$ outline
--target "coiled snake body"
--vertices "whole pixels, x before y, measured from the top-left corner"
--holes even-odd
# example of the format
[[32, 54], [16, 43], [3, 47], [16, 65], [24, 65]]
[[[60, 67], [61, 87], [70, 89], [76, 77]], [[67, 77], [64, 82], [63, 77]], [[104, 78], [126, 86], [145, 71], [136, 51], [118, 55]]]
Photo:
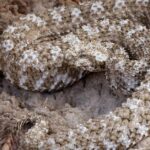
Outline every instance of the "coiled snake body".
[[34, 14], [30, 14], [21, 17], [4, 31], [1, 37], [0, 64], [1, 69], [7, 78], [14, 84], [25, 89], [35, 91], [45, 91], [43, 90], [54, 91], [60, 89], [72, 84], [81, 78], [86, 74], [90, 72], [97, 72], [105, 70], [107, 79], [108, 79], [112, 88], [117, 92], [121, 92], [127, 95], [131, 95], [123, 105], [108, 115], [106, 115], [101, 119], [93, 119], [83, 126], [78, 127], [70, 132], [57, 135], [58, 137], [61, 135], [62, 140], [58, 142], [57, 139], [50, 143], [52, 149], [56, 149], [58, 144], [63, 149], [93, 149], [124, 149], [132, 146], [143, 138], [148, 135], [150, 128], [150, 85], [149, 81], [150, 75], [149, 67], [150, 49], [150, 0], [108, 0], [86, 1], [86, 0], [78, 5], [53, 7], [48, 9], [45, 13], [38, 16]]

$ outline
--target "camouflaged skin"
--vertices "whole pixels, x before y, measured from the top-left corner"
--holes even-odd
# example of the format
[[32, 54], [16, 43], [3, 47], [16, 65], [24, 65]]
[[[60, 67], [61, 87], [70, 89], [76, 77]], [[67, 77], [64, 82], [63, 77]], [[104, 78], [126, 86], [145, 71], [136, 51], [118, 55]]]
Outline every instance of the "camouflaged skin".
[[[121, 1], [85, 1], [78, 5], [53, 7], [48, 9], [45, 13], [40, 16], [36, 16], [35, 14], [30, 14], [23, 16], [16, 22], [9, 26], [4, 32], [2, 36], [1, 49], [1, 58], [2, 69], [7, 78], [13, 83], [24, 89], [40, 91], [46, 90], [51, 91], [58, 90], [71, 84], [83, 77], [88, 72], [93, 72], [102, 71], [105, 67], [105, 63], [109, 61], [109, 54], [117, 47], [123, 48], [129, 54], [131, 59], [135, 57], [139, 59], [149, 55], [149, 41], [150, 43], [149, 30], [142, 23], [138, 21], [139, 16], [133, 14], [139, 10], [147, 8], [148, 2], [132, 1], [127, 2]], [[113, 67], [109, 67], [108, 72]], [[133, 4], [136, 8], [134, 10]], [[133, 75], [136, 76], [137, 72]], [[127, 82], [133, 82], [131, 81], [126, 81]]]
[[[123, 93], [128, 96], [131, 95], [121, 107], [103, 117], [89, 120], [86, 125], [80, 125], [75, 129], [68, 129], [68, 132], [64, 132], [54, 135], [46, 137], [42, 144], [40, 138], [34, 141], [39, 149], [105, 149], [109, 150], [122, 149], [126, 149], [133, 146], [145, 137], [149, 136], [150, 126], [150, 104], [149, 99], [150, 95], [149, 72], [150, 42], [150, 21], [149, 17], [150, 11], [150, 0], [101, 0], [93, 1], [91, 0], [82, 2], [78, 5], [64, 6], [49, 8], [46, 13], [38, 17], [34, 14], [30, 14], [23, 16], [16, 22], [15, 22], [5, 30], [2, 36], [1, 49], [0, 54], [2, 58], [0, 62], [3, 72], [10, 81], [16, 85], [25, 89], [41, 91], [46, 90], [51, 91], [63, 88], [82, 78], [85, 73], [92, 72], [96, 72], [106, 70], [106, 76], [114, 90]], [[33, 128], [25, 135], [26, 139], [30, 138], [32, 131], [34, 132], [39, 128]]]

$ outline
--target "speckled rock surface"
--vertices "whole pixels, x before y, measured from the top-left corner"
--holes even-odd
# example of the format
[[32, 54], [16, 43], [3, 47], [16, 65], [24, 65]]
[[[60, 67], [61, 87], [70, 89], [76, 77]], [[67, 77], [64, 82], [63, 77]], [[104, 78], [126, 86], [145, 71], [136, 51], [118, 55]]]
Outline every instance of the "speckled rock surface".
[[45, 119], [38, 119], [34, 126], [25, 133], [21, 142], [28, 149], [98, 149], [106, 149], [110, 150], [131, 148], [145, 138], [149, 136], [150, 129], [149, 94], [150, 96], [149, 83], [150, 73], [149, 69], [150, 43], [150, 32], [149, 27], [150, 21], [149, 17], [150, 5], [150, 0], [135, 0], [127, 1], [123, 0], [103, 1], [84, 1], [78, 5], [51, 7], [39, 15], [29, 14], [25, 16], [21, 16], [19, 20], [15, 22], [5, 30], [2, 36], [0, 56], [1, 56], [1, 68], [5, 76], [14, 84], [25, 89], [34, 91], [36, 90], [40, 91], [47, 90], [49, 91], [61, 89], [69, 85], [83, 77], [85, 73], [94, 72], [106, 71], [106, 76], [109, 81], [111, 86], [117, 94], [122, 93], [129, 97], [125, 103], [114, 111], [106, 115], [97, 117], [93, 119], [89, 119], [87, 122], [79, 124], [74, 128], [70, 128], [49, 134], [49, 121]]

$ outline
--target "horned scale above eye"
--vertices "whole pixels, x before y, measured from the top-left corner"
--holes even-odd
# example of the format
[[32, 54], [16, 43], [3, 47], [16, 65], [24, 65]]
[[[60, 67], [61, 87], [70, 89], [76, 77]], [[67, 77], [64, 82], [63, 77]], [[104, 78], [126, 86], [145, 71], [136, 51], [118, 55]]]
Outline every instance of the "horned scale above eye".
[[[78, 5], [53, 7], [48, 9], [45, 13], [38, 16], [34, 14], [30, 14], [23, 16], [6, 29], [2, 35], [2, 39], [0, 55], [0, 60], [1, 68], [7, 78], [14, 84], [27, 90], [35, 91], [45, 91], [43, 90], [53, 91], [64, 88], [83, 77], [88, 72], [98, 72], [105, 69], [107, 78], [115, 92], [122, 92], [128, 96], [130, 95], [126, 102], [119, 108], [100, 119], [91, 119], [84, 125], [79, 125], [77, 128], [70, 131], [55, 135], [58, 138], [51, 138], [54, 140], [44, 140], [47, 145], [57, 148], [57, 144], [61, 144], [62, 148], [69, 149], [84, 148], [83, 144], [90, 149], [125, 149], [133, 145], [149, 134], [150, 128], [150, 121], [147, 117], [150, 115], [149, 108], [149, 100], [147, 95], [150, 95], [149, 88], [149, 83], [147, 79], [149, 79], [150, 33], [148, 26], [150, 23], [146, 15], [143, 19], [143, 15], [149, 12], [150, 3], [149, 0], [114, 0], [112, 1], [108, 0], [86, 1], [86, 0]], [[31, 134], [26, 134], [28, 139]], [[148, 23], [144, 24], [146, 18]], [[91, 134], [94, 129], [94, 135]], [[60, 135], [61, 141], [58, 140]], [[89, 144], [88, 140], [92, 141]]]

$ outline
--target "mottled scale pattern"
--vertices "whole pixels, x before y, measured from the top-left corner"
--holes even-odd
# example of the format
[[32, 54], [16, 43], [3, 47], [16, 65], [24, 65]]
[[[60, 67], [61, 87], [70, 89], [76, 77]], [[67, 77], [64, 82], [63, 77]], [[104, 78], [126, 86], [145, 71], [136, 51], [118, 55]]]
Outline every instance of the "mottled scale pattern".
[[[149, 55], [148, 47], [150, 39], [149, 38], [149, 34], [145, 25], [137, 21], [135, 14], [133, 17], [132, 11], [134, 14], [136, 10], [132, 9], [132, 4], [136, 7], [144, 7], [146, 9], [147, 2], [133, 1], [126, 2], [122, 1], [111, 2], [112, 4], [108, 1], [85, 1], [79, 5], [74, 5], [69, 7], [63, 6], [49, 8], [45, 13], [40, 16], [36, 16], [35, 14], [30, 14], [20, 17], [19, 21], [15, 22], [6, 29], [2, 35], [1, 50], [2, 60], [1, 58], [2, 69], [6, 76], [11, 82], [25, 89], [41, 91], [45, 90], [52, 91], [63, 88], [79, 79], [89, 72], [95, 72], [103, 70], [105, 67], [105, 63], [109, 57], [109, 53], [113, 51], [116, 47], [123, 47], [128, 53], [131, 59], [138, 56], [144, 57], [148, 53]], [[146, 46], [142, 51], [143, 41]], [[126, 9], [126, 5], [130, 7], [130, 9]], [[142, 52], [146, 49], [148, 50], [144, 53]], [[129, 16], [129, 10], [131, 14]]]
[[[0, 65], [2, 70], [7, 78], [14, 84], [25, 89], [33, 91], [41, 91], [46, 90], [51, 91], [63, 88], [73, 83], [83, 77], [86, 73], [105, 71], [106, 75], [111, 87], [117, 94], [122, 93], [129, 97], [126, 103], [123, 103], [121, 107], [110, 113], [99, 118], [91, 119], [84, 125], [80, 125], [75, 129], [68, 129], [68, 132], [64, 132], [47, 137], [43, 144], [40, 143], [40, 140], [35, 142], [39, 149], [91, 149], [104, 149], [108, 150], [123, 149], [127, 149], [133, 146], [138, 142], [149, 135], [150, 129], [150, 82], [149, 84], [150, 74], [149, 66], [150, 58], [150, 0], [85, 0], [77, 5], [51, 7], [44, 13], [38, 15], [32, 14], [28, 14], [22, 17], [7, 28], [1, 36]], [[26, 133], [26, 139], [30, 138], [30, 133]]]
[[106, 66], [107, 70], [106, 72], [106, 76], [109, 82], [111, 87], [116, 95], [121, 95], [122, 93], [127, 96], [129, 96], [133, 92], [136, 87], [140, 85], [141, 79], [142, 81], [145, 77], [143, 76], [146, 74], [148, 67], [149, 69], [149, 63], [144, 59], [146, 58], [142, 58], [138, 60], [130, 60], [129, 55], [127, 55], [127, 53], [124, 48], [120, 48], [118, 49], [117, 49], [112, 53], [110, 55], [109, 61], [106, 62]]
[[[35, 14], [29, 14], [26, 16], [22, 16], [19, 21], [15, 22], [5, 30], [2, 36], [1, 49], [1, 53], [2, 57], [1, 62], [2, 66], [5, 66], [2, 69], [8, 79], [13, 83], [25, 89], [42, 91], [45, 90], [51, 91], [60, 89], [80, 79], [86, 72], [91, 71], [95, 71], [103, 69], [104, 63], [108, 57], [108, 51], [106, 47], [109, 43], [105, 42], [101, 43], [98, 37], [99, 29], [88, 24], [89, 20], [82, 21], [83, 18], [77, 21], [80, 16], [80, 8], [73, 8], [69, 10], [63, 6], [57, 8], [49, 9], [43, 17], [36, 16]], [[67, 17], [64, 20], [63, 17]]]

